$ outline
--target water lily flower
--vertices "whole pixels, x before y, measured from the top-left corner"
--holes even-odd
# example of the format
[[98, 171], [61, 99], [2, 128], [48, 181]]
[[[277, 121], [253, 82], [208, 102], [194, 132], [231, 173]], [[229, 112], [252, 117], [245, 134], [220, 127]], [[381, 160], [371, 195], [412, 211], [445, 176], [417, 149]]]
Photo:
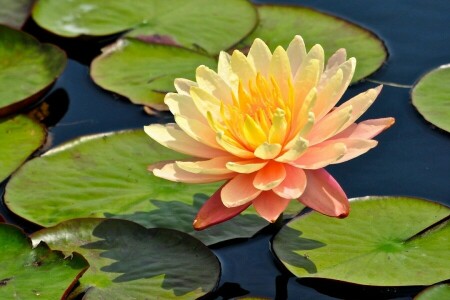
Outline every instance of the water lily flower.
[[175, 80], [176, 93], [168, 93], [164, 101], [174, 116], [176, 124], [153, 124], [145, 127], [145, 132], [161, 145], [193, 157], [189, 160], [162, 162], [148, 167], [156, 176], [177, 182], [193, 183], [226, 182], [202, 206], [194, 222], [194, 228], [199, 230], [227, 220], [237, 215], [252, 205], [258, 214], [273, 223], [285, 209], [291, 200], [296, 199], [305, 205], [325, 215], [344, 218], [349, 212], [349, 203], [346, 195], [335, 179], [324, 169], [327, 165], [341, 163], [361, 155], [378, 144], [372, 138], [394, 123], [394, 118], [375, 119], [354, 123], [374, 101], [381, 90], [381, 86], [366, 91], [337, 106], [338, 102], [350, 83], [355, 70], [356, 58], [347, 59], [345, 50], [341, 49], [332, 55], [324, 67], [324, 49], [317, 44], [307, 53], [301, 36], [296, 36], [286, 50], [278, 46], [273, 53], [262, 40], [256, 38], [247, 55], [237, 50], [230, 55], [225, 52], [220, 53], [217, 72], [205, 66], [198, 67], [196, 71], [196, 82], [180, 78]]

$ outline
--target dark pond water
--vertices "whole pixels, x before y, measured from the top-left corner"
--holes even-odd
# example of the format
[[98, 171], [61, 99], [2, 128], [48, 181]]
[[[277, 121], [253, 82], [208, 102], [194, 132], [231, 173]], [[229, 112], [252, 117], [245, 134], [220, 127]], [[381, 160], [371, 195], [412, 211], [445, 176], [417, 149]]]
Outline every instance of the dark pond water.
[[[395, 87], [387, 85], [376, 102], [366, 114], [364, 118], [392, 116], [396, 118], [396, 125], [378, 138], [379, 146], [362, 157], [328, 169], [351, 197], [370, 195], [404, 195], [425, 198], [450, 205], [450, 135], [435, 128], [421, 118], [410, 102], [410, 89], [406, 87]], [[345, 1], [335, 0], [282, 1], [287, 4], [303, 4], [348, 19], [371, 30], [384, 40], [389, 52], [389, 58], [384, 66], [368, 80], [351, 87], [344, 98], [348, 98], [375, 85], [372, 81], [387, 82], [410, 86], [424, 73], [440, 65], [450, 63], [450, 1], [394, 0]], [[138, 128], [150, 123], [171, 121], [172, 117], [166, 113], [154, 118], [145, 114], [142, 109], [94, 85], [89, 76], [88, 62], [99, 53], [99, 49], [114, 39], [92, 40], [72, 42], [52, 36], [39, 29], [30, 20], [25, 29], [44, 41], [58, 44], [68, 52], [71, 59], [64, 73], [47, 97], [55, 116], [49, 123], [57, 123], [61, 111], [61, 119], [50, 131], [53, 146], [82, 135], [128, 128]], [[210, 299], [229, 299], [242, 295], [262, 296], [271, 299], [410, 299], [424, 287], [394, 287], [386, 288], [366, 287], [326, 280], [298, 280], [277, 263], [270, 251], [270, 239], [273, 233], [269, 227], [251, 239], [230, 242], [212, 247], [224, 266], [218, 291]], [[10, 221], [16, 223], [30, 231], [36, 228], [8, 212], [2, 204], [0, 211]], [[260, 1], [260, 3], [281, 3], [274, 1]], [[3, 193], [4, 183], [0, 188]]]

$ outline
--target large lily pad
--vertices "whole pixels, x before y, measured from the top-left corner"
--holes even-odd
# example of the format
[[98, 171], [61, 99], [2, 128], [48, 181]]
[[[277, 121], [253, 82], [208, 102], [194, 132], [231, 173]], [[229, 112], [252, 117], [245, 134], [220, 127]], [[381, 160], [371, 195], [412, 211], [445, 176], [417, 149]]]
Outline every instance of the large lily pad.
[[24, 115], [19, 115], [9, 119], [0, 119], [0, 139], [1, 143], [0, 152], [0, 182], [6, 178], [16, 169], [37, 149], [45, 142], [46, 131], [43, 127]]
[[212, 290], [217, 284], [220, 273], [220, 265], [214, 254], [202, 243], [189, 235], [178, 231], [160, 228], [154, 229], [147, 229], [135, 223], [123, 220], [103, 219], [78, 219], [64, 222], [54, 227], [41, 230], [32, 235], [33, 243], [37, 244], [41, 241], [48, 243], [50, 247], [69, 253], [74, 251], [82, 254], [88, 260], [91, 267], [80, 280], [80, 285], [73, 296], [83, 292], [87, 292], [83, 299], [148, 299], [151, 295], [152, 299], [193, 299], [203, 295]]
[[246, 0], [170, 0], [115, 1], [93, 0], [39, 0], [33, 10], [33, 19], [42, 27], [58, 35], [69, 37], [75, 37], [80, 35], [101, 36], [112, 34], [135, 28], [137, 31], [130, 33], [134, 36], [144, 36], [156, 42], [170, 43], [193, 49], [202, 49], [208, 53], [214, 54], [235, 44], [249, 33], [257, 23], [257, 14], [251, 3]]
[[450, 242], [450, 209], [440, 204], [413, 198], [391, 197], [367, 197], [353, 201], [350, 216], [344, 219], [335, 219], [313, 212], [294, 219], [281, 229], [274, 239], [273, 246], [275, 253], [287, 268], [298, 277], [311, 277], [326, 278], [366, 285], [388, 286], [429, 285], [450, 278], [450, 253], [448, 249]]
[[445, 284], [440, 284], [430, 287], [426, 289], [420, 293], [415, 297], [414, 296], [414, 300], [437, 300], [450, 299], [450, 283], [443, 283]]
[[5, 193], [5, 204], [15, 213], [35, 223], [48, 227], [68, 219], [86, 217], [106, 217], [126, 219], [136, 222], [146, 227], [161, 227], [175, 229], [189, 233], [206, 243], [211, 244], [233, 238], [250, 237], [268, 224], [265, 220], [258, 216], [253, 209], [247, 210], [241, 215], [226, 222], [198, 232], [193, 229], [192, 223], [201, 204], [218, 189], [222, 183], [206, 184], [188, 184], [176, 183], [158, 178], [146, 170], [147, 165], [163, 160], [180, 159], [185, 157], [162, 146], [153, 141], [141, 130], [135, 130], [83, 138], [61, 146], [41, 157], [31, 160], [18, 170], [8, 183]]
[[127, 97], [134, 103], [146, 105], [154, 107], [158, 109], [165, 109], [163, 102], [165, 92], [174, 90], [173, 82], [175, 78], [179, 77], [183, 78], [194, 79], [195, 75], [195, 69], [202, 64], [213, 67], [217, 65], [217, 61], [213, 58], [188, 50], [182, 48], [164, 45], [150, 44], [136, 39], [128, 38], [119, 40], [119, 41], [103, 50], [103, 54], [98, 57], [92, 62], [91, 69], [91, 76], [96, 83], [103, 88]]
[[290, 6], [261, 5], [257, 7], [260, 18], [259, 26], [241, 43], [240, 47], [245, 48], [250, 46], [254, 39], [258, 37], [265, 41], [273, 51], [279, 45], [286, 48], [294, 36], [298, 34], [302, 36], [308, 49], [315, 44], [321, 44], [325, 51], [325, 55], [328, 57], [340, 48], [346, 48], [349, 57], [355, 57], [357, 60], [357, 66], [353, 80], [355, 82], [371, 74], [382, 66], [387, 57], [386, 49], [382, 41], [371, 32], [357, 25], [345, 20], [306, 7]]
[[63, 51], [55, 46], [48, 44], [42, 44], [33, 37], [23, 32], [12, 29], [6, 26], [0, 25], [0, 96], [0, 116], [4, 116], [20, 109], [39, 99], [43, 93], [55, 80], [62, 72], [65, 66], [67, 59]]
[[419, 80], [412, 90], [412, 102], [413, 104], [425, 119], [434, 125], [450, 133], [450, 65], [444, 65], [428, 73]]
[[21, 28], [30, 14], [32, 5], [35, 0], [2, 0], [2, 8], [0, 11], [0, 24], [4, 24], [16, 28]]
[[18, 228], [14, 226], [0, 223], [0, 299], [44, 299], [48, 300], [63, 299], [75, 284], [78, 279], [89, 266], [86, 260], [79, 253], [70, 253], [65, 257], [61, 252], [50, 250], [46, 244], [41, 243], [32, 248], [30, 239]]

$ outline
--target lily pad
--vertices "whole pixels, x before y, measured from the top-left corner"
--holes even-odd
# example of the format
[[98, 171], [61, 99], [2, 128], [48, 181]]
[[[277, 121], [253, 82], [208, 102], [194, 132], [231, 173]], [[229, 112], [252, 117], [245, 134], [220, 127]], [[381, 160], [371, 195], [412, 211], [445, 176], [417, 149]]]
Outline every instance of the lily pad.
[[20, 229], [14, 226], [0, 223], [0, 299], [44, 299], [48, 300], [61, 299], [65, 298], [77, 281], [80, 276], [85, 272], [89, 265], [85, 259], [78, 253], [70, 253], [65, 257], [60, 251], [51, 251], [45, 243], [38, 243], [35, 248], [32, 248], [31, 241]]
[[77, 219], [63, 222], [57, 226], [41, 230], [32, 235], [33, 243], [37, 244], [41, 241], [48, 243], [50, 247], [69, 253], [76, 251], [86, 257], [91, 267], [80, 280], [80, 285], [74, 292], [75, 296], [80, 293], [87, 292], [83, 299], [147, 299], [150, 295], [155, 299], [193, 299], [203, 295], [214, 289], [218, 281], [220, 273], [220, 265], [214, 254], [202, 243], [189, 235], [175, 230], [161, 228], [147, 229], [135, 223], [123, 220], [105, 219]]
[[62, 72], [65, 66], [67, 59], [64, 52], [56, 46], [48, 44], [42, 44], [33, 37], [23, 32], [15, 30], [6, 26], [0, 25], [0, 60], [1, 64], [0, 73], [0, 116], [4, 116], [12, 113], [38, 100]]
[[420, 293], [415, 297], [414, 296], [414, 300], [437, 300], [450, 299], [450, 284], [448, 283], [443, 283], [445, 284], [440, 284], [430, 287], [426, 289]]
[[258, 37], [265, 41], [271, 50], [274, 50], [279, 44], [286, 49], [292, 39], [296, 35], [301, 35], [305, 41], [307, 50], [315, 44], [321, 44], [324, 48], [326, 57], [328, 57], [340, 48], [345, 48], [349, 57], [355, 57], [357, 60], [357, 66], [353, 80], [353, 83], [371, 74], [381, 67], [387, 57], [387, 51], [382, 41], [373, 33], [355, 24], [337, 17], [320, 12], [310, 8], [295, 6], [257, 5], [260, 21], [258, 27], [243, 41], [239, 47], [245, 49], [251, 45], [254, 39]]
[[353, 200], [351, 214], [345, 219], [330, 218], [315, 212], [303, 215], [294, 219], [281, 229], [274, 239], [273, 248], [280, 261], [297, 277], [309, 277], [326, 278], [366, 285], [388, 286], [429, 285], [450, 278], [450, 253], [447, 246], [450, 242], [450, 208], [439, 204], [415, 198], [397, 197], [367, 197]]
[[428, 121], [434, 125], [450, 133], [450, 64], [448, 65], [444, 65], [428, 73], [419, 80], [412, 90], [412, 102], [422, 116]]
[[8, 119], [0, 119], [0, 139], [1, 143], [0, 152], [0, 183], [5, 179], [15, 170], [37, 149], [45, 142], [46, 132], [44, 128], [26, 116], [22, 115], [21, 115]]
[[248, 0], [171, 0], [115, 1], [93, 0], [39, 0], [33, 10], [33, 17], [38, 25], [58, 35], [69, 37], [74, 37], [82, 35], [95, 36], [103, 36], [135, 29], [130, 35], [135, 36], [144, 36], [150, 40], [157, 42], [170, 43], [193, 49], [202, 49], [208, 53], [214, 54], [235, 44], [247, 35], [255, 27], [257, 20], [257, 14], [255, 9]]
[[201, 204], [220, 187], [222, 183], [202, 184], [186, 184], [173, 182], [159, 178], [146, 170], [148, 165], [162, 160], [181, 159], [186, 157], [158, 144], [148, 137], [143, 130], [134, 130], [84, 137], [49, 151], [46, 155], [29, 161], [13, 175], [6, 187], [4, 199], [9, 209], [20, 216], [45, 227], [51, 226], [68, 219], [87, 217], [102, 217], [128, 219], [147, 227], [159, 227], [170, 228], [190, 233], [208, 245], [229, 239], [250, 237], [269, 223], [258, 216], [253, 209], [247, 209], [243, 214], [228, 221], [199, 232], [193, 229], [192, 223]]
[[122, 39], [104, 49], [103, 54], [94, 59], [91, 66], [91, 76], [96, 83], [103, 88], [114, 92], [129, 98], [133, 103], [147, 105], [161, 110], [166, 108], [163, 102], [165, 93], [174, 90], [174, 79], [178, 77], [191, 79], [195, 79], [195, 69], [202, 64], [213, 67], [217, 66], [217, 62], [214, 58], [182, 48], [164, 45], [151, 44], [136, 39], [129, 38]]
[[31, 8], [34, 0], [2, 0], [2, 8], [0, 11], [0, 24], [4, 24], [18, 29], [22, 27], [26, 20], [29, 16], [31, 12]]

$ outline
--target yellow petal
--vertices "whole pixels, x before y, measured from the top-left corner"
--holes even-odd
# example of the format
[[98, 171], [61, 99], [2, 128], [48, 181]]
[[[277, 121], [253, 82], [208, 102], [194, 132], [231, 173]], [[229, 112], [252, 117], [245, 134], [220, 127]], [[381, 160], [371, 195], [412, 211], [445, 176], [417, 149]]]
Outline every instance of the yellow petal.
[[155, 176], [176, 182], [193, 183], [208, 183], [215, 182], [231, 178], [234, 174], [218, 174], [220, 175], [212, 174], [197, 174], [191, 173], [181, 169], [174, 163], [163, 163], [165, 162], [159, 164], [150, 166], [148, 171], [152, 171]]
[[257, 171], [264, 167], [267, 163], [267, 161], [263, 161], [258, 159], [253, 159], [255, 160], [248, 160], [232, 162], [227, 162], [226, 167], [230, 170], [239, 173], [249, 174]]
[[207, 122], [203, 114], [199, 112], [193, 101], [192, 97], [190, 95], [173, 93], [168, 93], [165, 97], [164, 101], [173, 115], [182, 115], [187, 116], [190, 118], [195, 119], [207, 125]]
[[208, 146], [193, 139], [189, 136], [183, 131], [175, 124], [168, 124], [164, 125], [158, 124], [153, 124], [148, 126], [144, 126], [144, 131], [153, 139], [162, 145], [172, 150], [192, 156], [196, 157], [207, 158], [213, 158], [219, 156], [223, 156], [227, 154], [227, 152], [217, 149]]
[[301, 107], [305, 99], [312, 89], [315, 88], [319, 80], [321, 71], [320, 70], [319, 62], [316, 58], [303, 63], [296, 75], [293, 82], [295, 93], [296, 107]]
[[304, 42], [301, 36], [297, 35], [296, 35], [289, 45], [286, 52], [289, 58], [291, 68], [292, 76], [295, 76], [301, 64], [304, 60], [306, 56], [306, 51]]
[[198, 87], [191, 87], [190, 94], [195, 105], [200, 113], [203, 114], [204, 118], [207, 118], [207, 113], [210, 112], [214, 118], [219, 119], [221, 114], [220, 113], [221, 101], [206, 91]]
[[[342, 83], [343, 77], [343, 73], [341, 69], [338, 69], [334, 75], [321, 86], [321, 88], [317, 90], [317, 99], [312, 111], [314, 112], [317, 121], [324, 115], [330, 111], [334, 106], [336, 102], [335, 101], [337, 94]], [[318, 116], [320, 113], [320, 118]]]
[[264, 76], [268, 76], [269, 67], [272, 56], [270, 50], [266, 44], [260, 39], [256, 38], [251, 46], [247, 57], [249, 62], [253, 65], [257, 73], [259, 73]]
[[272, 144], [283, 144], [286, 137], [287, 129], [287, 123], [285, 115], [285, 112], [281, 109], [277, 108], [274, 113], [272, 121], [272, 124], [270, 128], [268, 138], [268, 142]]
[[292, 81], [292, 78], [290, 65], [289, 58], [285, 50], [279, 45], [275, 50], [271, 59], [270, 64], [269, 74], [274, 78], [281, 90], [284, 99], [287, 99], [289, 95], [289, 81]]
[[298, 135], [296, 139], [295, 139], [290, 147], [290, 149], [275, 159], [276, 161], [285, 163], [293, 161], [300, 157], [306, 150], [308, 147], [309, 142], [300, 135]]
[[252, 64], [248, 61], [246, 56], [241, 52], [237, 50], [235, 50], [232, 55], [231, 58], [230, 65], [231, 63], [232, 72], [234, 72], [238, 77], [240, 82], [243, 84], [244, 88], [248, 89], [247, 88], [251, 80], [253, 80], [256, 76], [256, 71]]
[[296, 160], [290, 163], [292, 165], [298, 168], [307, 169], [319, 169], [337, 161], [345, 155], [347, 149], [344, 143], [334, 143], [329, 145], [321, 146], [311, 147], [301, 156]]
[[239, 82], [239, 77], [232, 71], [231, 62], [231, 56], [227, 53], [223, 51], [221, 51], [219, 55], [218, 64], [218, 74], [230, 87], [235, 95], [237, 92], [237, 90]]
[[223, 149], [216, 143], [216, 133], [207, 125], [197, 120], [193, 119], [180, 115], [175, 115], [175, 120], [181, 129], [192, 138], [197, 141], [211, 147], [218, 149]]
[[247, 115], [244, 122], [243, 133], [246, 140], [250, 146], [254, 149], [256, 148], [267, 140], [267, 138], [266, 134], [259, 125], [253, 119], [253, 118], [248, 115]]
[[234, 155], [235, 156], [248, 159], [249, 158], [254, 158], [254, 154], [244, 148], [238, 143], [233, 139], [229, 137], [225, 134], [222, 132], [218, 132], [216, 135], [216, 140], [219, 145], [226, 151]]
[[236, 158], [235, 157], [225, 156], [226, 157], [216, 157], [208, 160], [198, 161], [177, 161], [175, 162], [178, 167], [188, 172], [199, 174], [217, 174], [215, 175], [235, 173], [225, 167], [226, 163]]
[[282, 147], [280, 144], [270, 144], [266, 142], [257, 147], [254, 153], [255, 156], [262, 159], [272, 159], [278, 156], [281, 151]]
[[231, 98], [232, 92], [230, 87], [227, 82], [215, 72], [207, 67], [202, 65], [197, 68], [196, 73], [196, 80], [200, 88], [206, 91], [222, 102], [227, 103], [232, 103], [232, 96]]

